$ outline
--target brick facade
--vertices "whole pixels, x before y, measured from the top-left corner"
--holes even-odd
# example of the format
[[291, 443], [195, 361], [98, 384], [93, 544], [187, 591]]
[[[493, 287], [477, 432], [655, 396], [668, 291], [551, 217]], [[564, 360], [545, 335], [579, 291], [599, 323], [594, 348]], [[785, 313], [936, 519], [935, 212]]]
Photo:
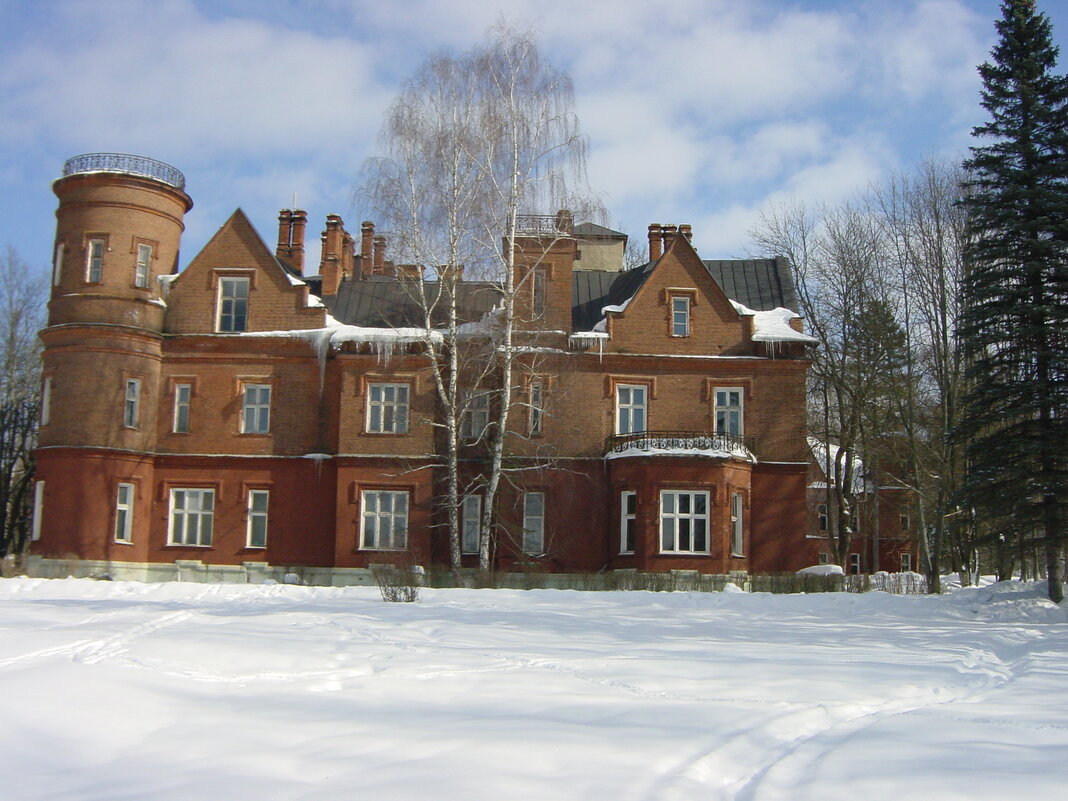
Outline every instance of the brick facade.
[[[66, 243], [43, 337], [51, 401], [38, 452], [42, 531], [31, 552], [41, 558], [136, 564], [268, 565], [293, 570], [354, 570], [405, 555], [421, 565], [448, 564], [448, 542], [441, 524], [438, 405], [428, 360], [419, 342], [358, 318], [367, 298], [416, 278], [384, 259], [385, 242], [364, 222], [358, 244], [335, 214], [327, 219], [318, 276], [306, 262], [303, 212], [283, 211], [274, 254], [239, 209], [180, 273], [176, 264], [183, 214], [192, 204], [182, 189], [155, 178], [119, 173], [73, 174], [58, 180], [57, 242]], [[516, 471], [501, 487], [497, 568], [558, 572], [698, 570], [708, 572], [793, 570], [815, 562], [807, 542], [805, 391], [808, 344], [794, 315], [786, 333], [768, 334], [761, 317], [775, 304], [729, 297], [691, 245], [689, 227], [650, 226], [650, 263], [626, 274], [603, 253], [594, 270], [582, 272], [582, 229], [561, 212], [549, 232], [527, 234], [516, 241], [517, 341], [526, 348], [519, 360], [509, 458]], [[88, 282], [86, 243], [95, 238], [108, 243], [99, 281]], [[139, 243], [151, 242], [153, 259], [147, 287], [135, 286]], [[477, 442], [463, 448], [465, 480], [479, 476], [485, 454]], [[624, 235], [588, 225], [599, 236], [622, 255]], [[540, 430], [530, 434], [532, 391], [540, 392]], [[327, 309], [344, 317], [341, 328], [327, 317]], [[786, 270], [761, 261], [761, 270]]]

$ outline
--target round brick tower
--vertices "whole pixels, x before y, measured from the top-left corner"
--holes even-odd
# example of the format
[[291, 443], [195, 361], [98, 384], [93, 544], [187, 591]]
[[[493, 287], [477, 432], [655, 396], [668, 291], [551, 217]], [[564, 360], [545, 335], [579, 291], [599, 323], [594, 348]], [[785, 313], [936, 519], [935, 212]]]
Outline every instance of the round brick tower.
[[42, 411], [38, 455], [38, 478], [44, 482], [44, 516], [38, 553], [88, 559], [137, 560], [147, 537], [128, 536], [134, 547], [115, 531], [116, 487], [123, 483], [126, 502], [132, 504], [135, 529], [147, 524], [153, 456], [156, 447], [165, 306], [159, 278], [176, 271], [184, 215], [193, 205], [184, 188], [184, 176], [173, 167], [148, 158], [117, 154], [87, 154], [68, 160], [53, 189], [59, 200], [48, 325], [40, 334], [44, 346]]

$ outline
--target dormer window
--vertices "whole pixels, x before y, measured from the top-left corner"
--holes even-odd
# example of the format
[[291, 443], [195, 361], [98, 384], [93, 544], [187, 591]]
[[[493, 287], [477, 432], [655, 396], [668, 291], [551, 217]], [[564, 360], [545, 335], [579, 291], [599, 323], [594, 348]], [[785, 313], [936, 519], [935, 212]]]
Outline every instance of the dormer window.
[[249, 277], [227, 277], [219, 277], [218, 292], [217, 331], [224, 333], [233, 333], [242, 332], [247, 329], [247, 320], [249, 293]]
[[686, 337], [690, 335], [690, 298], [683, 296], [673, 296], [671, 299], [671, 313], [672, 337]]

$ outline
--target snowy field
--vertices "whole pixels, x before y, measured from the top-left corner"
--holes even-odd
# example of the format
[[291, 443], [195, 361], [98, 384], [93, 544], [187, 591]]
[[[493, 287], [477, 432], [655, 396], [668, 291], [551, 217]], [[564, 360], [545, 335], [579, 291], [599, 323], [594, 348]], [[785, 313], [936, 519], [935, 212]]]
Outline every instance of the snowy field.
[[1068, 798], [1068, 608], [1043, 600], [1041, 587], [1017, 584], [963, 590], [942, 598], [842, 594], [778, 596], [755, 594], [582, 593], [570, 591], [425, 590], [419, 604], [383, 604], [374, 588], [156, 584], [0, 579], [0, 797], [3, 801], [363, 799], [390, 801], [645, 801], [741, 799], [755, 801]]

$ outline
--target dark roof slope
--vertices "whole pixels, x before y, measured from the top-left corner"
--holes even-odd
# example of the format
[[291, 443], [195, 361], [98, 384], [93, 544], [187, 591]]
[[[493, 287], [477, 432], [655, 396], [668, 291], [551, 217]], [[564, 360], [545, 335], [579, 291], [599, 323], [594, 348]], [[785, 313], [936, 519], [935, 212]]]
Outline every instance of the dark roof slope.
[[578, 238], [589, 237], [587, 238], [598, 237], [624, 239], [628, 238], [626, 234], [603, 226], [588, 222], [584, 222], [574, 226], [574, 235]]
[[[763, 311], [781, 307], [796, 310], [797, 304], [792, 277], [787, 262], [780, 259], [748, 259], [744, 260], [704, 260], [703, 264], [728, 297], [756, 311]], [[603, 318], [602, 308], [609, 305], [620, 305], [633, 296], [651, 273], [655, 263], [648, 263], [635, 269], [619, 273], [574, 270], [572, 322], [575, 331], [589, 331]]]
[[[425, 323], [417, 283], [384, 276], [373, 276], [363, 280], [346, 280], [341, 283], [336, 297], [323, 298], [330, 312], [341, 323], [366, 327], [418, 327]], [[461, 322], [476, 322], [496, 305], [499, 294], [489, 282], [465, 282], [458, 283], [458, 311]], [[427, 281], [422, 284], [431, 304], [436, 296], [440, 284]], [[436, 314], [436, 324], [443, 324], [443, 320]]]

